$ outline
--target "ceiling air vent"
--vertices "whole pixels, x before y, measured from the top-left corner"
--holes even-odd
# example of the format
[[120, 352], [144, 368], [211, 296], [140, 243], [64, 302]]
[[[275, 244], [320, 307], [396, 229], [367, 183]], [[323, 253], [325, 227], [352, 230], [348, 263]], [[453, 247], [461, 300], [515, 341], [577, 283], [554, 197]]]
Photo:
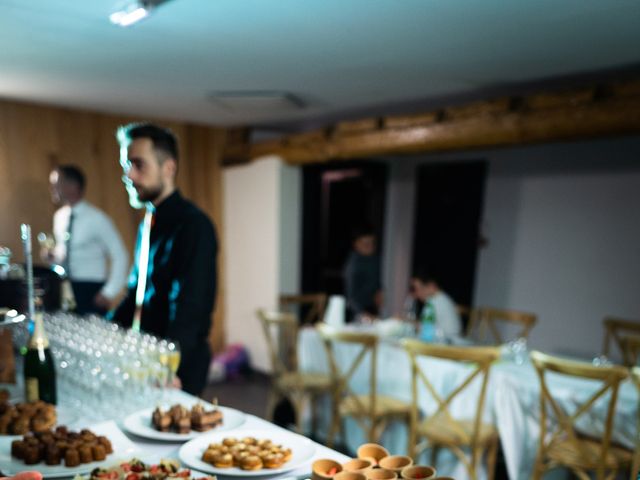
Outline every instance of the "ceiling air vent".
[[261, 91], [220, 91], [213, 93], [211, 97], [215, 104], [226, 110], [234, 112], [291, 112], [301, 110], [305, 108], [304, 102], [299, 98], [292, 94], [285, 92]]

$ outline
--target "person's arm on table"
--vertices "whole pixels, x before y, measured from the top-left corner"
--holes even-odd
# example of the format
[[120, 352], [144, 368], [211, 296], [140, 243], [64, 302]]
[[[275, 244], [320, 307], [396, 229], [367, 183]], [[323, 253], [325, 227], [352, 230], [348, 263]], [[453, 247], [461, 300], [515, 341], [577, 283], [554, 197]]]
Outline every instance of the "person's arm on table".
[[26, 472], [21, 472], [13, 476], [9, 477], [0, 477], [0, 480], [43, 480], [42, 474], [36, 471], [24, 471]]

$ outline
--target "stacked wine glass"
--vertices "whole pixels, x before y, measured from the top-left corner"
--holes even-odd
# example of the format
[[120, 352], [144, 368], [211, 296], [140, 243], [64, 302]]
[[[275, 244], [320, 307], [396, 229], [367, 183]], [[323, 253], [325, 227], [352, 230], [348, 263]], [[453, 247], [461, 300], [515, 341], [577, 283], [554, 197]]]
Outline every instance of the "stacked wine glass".
[[[115, 418], [156, 403], [162, 400], [172, 372], [167, 364], [167, 353], [175, 346], [170, 342], [145, 333], [125, 329], [98, 316], [79, 317], [70, 313], [45, 314], [45, 324], [55, 362], [58, 387], [58, 403], [62, 406], [72, 409], [80, 415], [99, 420]], [[23, 345], [28, 334], [25, 326], [15, 339], [18, 345]]]

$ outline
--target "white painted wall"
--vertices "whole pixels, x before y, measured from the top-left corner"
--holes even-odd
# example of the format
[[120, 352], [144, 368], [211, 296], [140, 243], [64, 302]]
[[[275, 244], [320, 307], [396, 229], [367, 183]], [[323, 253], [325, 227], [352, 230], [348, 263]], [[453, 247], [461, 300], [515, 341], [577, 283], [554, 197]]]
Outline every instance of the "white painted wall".
[[640, 319], [640, 214], [640, 143], [637, 139], [531, 149], [509, 166], [506, 158], [495, 160], [491, 163], [484, 214], [485, 232], [490, 240], [488, 247], [481, 252], [477, 277], [476, 304], [488, 304], [528, 310], [539, 314], [539, 323], [531, 335], [531, 344], [535, 347], [558, 353], [569, 353], [589, 357], [600, 351], [602, 344], [602, 318], [608, 314], [634, 319]]
[[301, 263], [302, 209], [302, 182], [301, 167], [293, 167], [282, 163], [280, 167], [279, 190], [280, 220], [279, 227], [279, 293], [288, 293], [295, 294], [300, 292]]
[[415, 207], [415, 192], [416, 188], [414, 176], [415, 162], [400, 159], [389, 162], [389, 181], [387, 191], [383, 249], [382, 256], [382, 270], [384, 294], [384, 305], [383, 312], [385, 316], [403, 315], [404, 303], [407, 295], [409, 279], [412, 272], [411, 264], [412, 260]]
[[402, 280], [412, 255], [405, 242], [414, 235], [401, 230], [408, 224], [403, 215], [408, 209], [397, 210], [399, 204], [413, 205], [413, 192], [407, 192], [407, 170], [420, 163], [480, 159], [489, 160], [482, 229], [489, 239], [489, 245], [480, 252], [476, 282], [475, 305], [488, 305], [533, 311], [539, 315], [539, 324], [532, 334], [531, 343], [534, 347], [554, 352], [591, 356], [600, 351], [602, 339], [601, 319], [608, 313], [630, 318], [640, 318], [640, 214], [640, 137], [607, 140], [391, 159], [391, 163], [404, 162], [401, 171], [393, 167], [387, 213], [385, 264], [385, 283], [394, 289], [387, 308], [392, 312], [402, 307], [406, 278], [399, 289], [393, 285]]
[[296, 292], [299, 284], [300, 217], [299, 202], [296, 198], [300, 196], [300, 178], [299, 169], [284, 165], [278, 157], [269, 157], [244, 165], [226, 168], [223, 175], [224, 199], [224, 228], [226, 283], [225, 305], [227, 344], [240, 343], [248, 348], [253, 368], [267, 372], [270, 368], [267, 346], [255, 312], [259, 308], [275, 308], [280, 291]]

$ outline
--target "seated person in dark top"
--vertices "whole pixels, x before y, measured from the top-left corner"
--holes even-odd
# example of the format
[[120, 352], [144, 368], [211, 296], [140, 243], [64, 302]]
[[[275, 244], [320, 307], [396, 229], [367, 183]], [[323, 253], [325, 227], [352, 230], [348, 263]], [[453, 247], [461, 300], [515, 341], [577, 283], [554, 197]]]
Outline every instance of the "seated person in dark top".
[[[138, 298], [141, 330], [162, 337], [177, 340], [181, 348], [182, 359], [177, 373], [184, 390], [193, 394], [200, 394], [205, 385], [211, 356], [208, 339], [216, 289], [216, 268], [217, 238], [214, 226], [208, 217], [192, 203], [181, 196], [175, 185], [178, 163], [177, 141], [171, 132], [153, 125], [145, 124], [121, 127], [117, 133], [121, 148], [121, 163], [126, 175], [124, 179], [132, 205], [144, 205], [154, 212], [150, 227], [146, 283], [143, 299]], [[138, 233], [133, 266], [129, 279], [127, 295], [113, 314], [113, 319], [124, 326], [131, 326], [136, 308], [136, 292], [138, 284], [138, 273], [141, 269], [142, 247], [145, 231], [143, 221]]]
[[347, 306], [351, 316], [364, 315], [374, 316], [378, 314], [382, 303], [382, 296], [380, 276], [380, 259], [376, 252], [376, 237], [372, 229], [364, 228], [358, 230], [354, 236], [353, 249], [348, 258], [344, 270], [344, 275]]

